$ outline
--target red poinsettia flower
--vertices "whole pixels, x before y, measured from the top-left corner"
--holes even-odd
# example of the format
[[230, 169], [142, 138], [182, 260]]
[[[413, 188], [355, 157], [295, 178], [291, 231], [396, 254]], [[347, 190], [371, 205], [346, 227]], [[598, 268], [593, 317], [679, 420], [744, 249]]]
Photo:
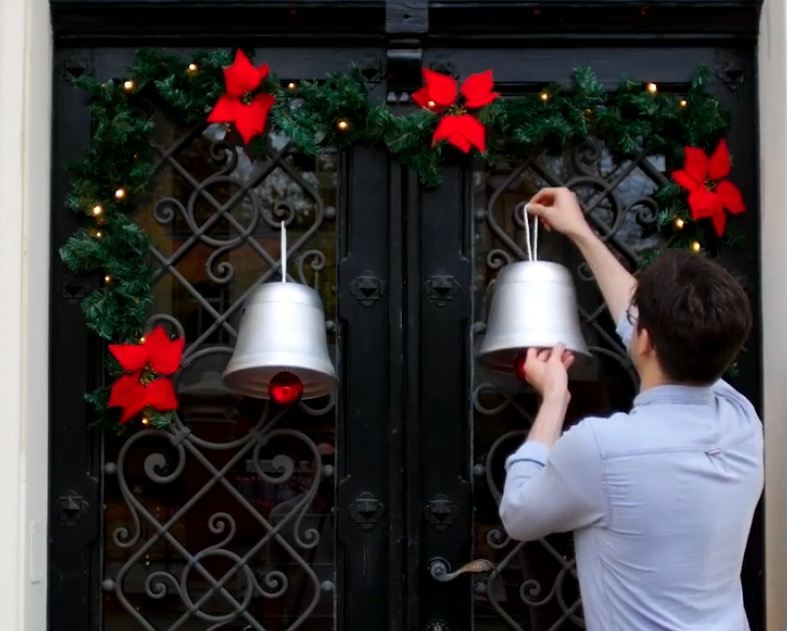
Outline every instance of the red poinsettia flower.
[[710, 218], [717, 233], [722, 237], [726, 223], [725, 209], [734, 214], [745, 212], [746, 208], [740, 191], [733, 183], [726, 179], [731, 171], [730, 157], [727, 142], [723, 139], [710, 157], [702, 149], [694, 147], [685, 147], [685, 168], [674, 172], [672, 176], [677, 183], [689, 192], [688, 203], [694, 220]]
[[110, 345], [109, 350], [128, 374], [121, 376], [112, 386], [108, 407], [122, 407], [121, 423], [126, 423], [129, 419], [143, 411], [147, 407], [152, 407], [160, 411], [177, 410], [178, 404], [173, 385], [170, 380], [159, 376], [173, 374], [179, 368], [184, 345], [184, 338], [170, 340], [163, 327], [159, 326], [143, 339], [141, 345], [131, 344]]
[[243, 51], [238, 50], [233, 64], [223, 70], [227, 94], [219, 98], [208, 118], [208, 122], [233, 124], [246, 144], [254, 137], [264, 132], [269, 112], [275, 100], [272, 95], [263, 93], [253, 94], [268, 75], [269, 69], [267, 63], [255, 68]]
[[426, 69], [422, 69], [425, 85], [412, 95], [413, 100], [422, 107], [442, 115], [433, 135], [433, 146], [441, 141], [446, 141], [466, 153], [474, 146], [482, 153], [486, 150], [486, 131], [482, 123], [475, 117], [469, 114], [468, 110], [481, 108], [491, 103], [499, 97], [499, 93], [493, 91], [493, 76], [491, 70], [471, 75], [465, 80], [460, 89], [457, 83], [452, 77]]

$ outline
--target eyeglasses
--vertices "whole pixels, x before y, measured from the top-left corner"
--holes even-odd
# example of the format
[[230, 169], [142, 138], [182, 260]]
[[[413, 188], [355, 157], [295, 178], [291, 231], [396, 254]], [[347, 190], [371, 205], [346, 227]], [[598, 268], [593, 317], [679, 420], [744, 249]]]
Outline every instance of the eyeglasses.
[[635, 313], [636, 307], [633, 303], [629, 305], [626, 311], [626, 318], [628, 322], [631, 326], [636, 326], [639, 321], [637, 314]]

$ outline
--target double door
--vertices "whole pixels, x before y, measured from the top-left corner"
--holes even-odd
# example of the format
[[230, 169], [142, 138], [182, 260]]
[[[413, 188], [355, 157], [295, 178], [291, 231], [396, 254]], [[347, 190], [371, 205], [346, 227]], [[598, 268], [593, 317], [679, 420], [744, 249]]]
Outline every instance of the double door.
[[[251, 155], [226, 140], [221, 128], [168, 119], [154, 99], [145, 103], [157, 125], [150, 138], [158, 164], [147, 195], [137, 202], [136, 220], [152, 237], [150, 260], [156, 271], [150, 320], [186, 337], [183, 368], [176, 379], [180, 408], [175, 425], [161, 429], [139, 426], [119, 435], [88, 428], [91, 416], [82, 394], [103, 383], [101, 345], [84, 331], [79, 303], [94, 281], [69, 275], [56, 260], [53, 275], [50, 572], [50, 628], [79, 631], [186, 630], [304, 630], [560, 631], [584, 628], [570, 536], [558, 535], [525, 545], [507, 539], [497, 517], [505, 457], [523, 440], [537, 407], [537, 398], [510, 375], [491, 374], [475, 361], [494, 280], [502, 265], [525, 258], [523, 230], [514, 207], [543, 186], [570, 185], [607, 230], [606, 241], [633, 270], [657, 241], [649, 225], [662, 164], [656, 155], [617, 165], [593, 137], [555, 157], [535, 154], [526, 162], [485, 164], [458, 157], [442, 169], [440, 187], [426, 189], [415, 174], [379, 148], [361, 146], [311, 157], [300, 154], [274, 129], [264, 154]], [[288, 224], [290, 279], [313, 286], [324, 300], [329, 346], [341, 380], [336, 395], [283, 410], [232, 394], [219, 379], [235, 343], [244, 294], [256, 283], [275, 279], [281, 220]], [[700, 64], [750, 63], [746, 53], [713, 49], [465, 49], [424, 50], [424, 65], [463, 77], [490, 67], [504, 96], [568, 81], [573, 67], [589, 64], [610, 88], [626, 73], [681, 90]], [[569, 424], [586, 415], [627, 408], [637, 389], [636, 377], [587, 269], [572, 247], [556, 235], [544, 235], [540, 257], [564, 264], [575, 276], [582, 328], [595, 358], [573, 384]], [[60, 49], [56, 54], [53, 223], [57, 249], [79, 223], [63, 206], [69, 178], [64, 164], [78, 158], [90, 142], [91, 122], [86, 96], [68, 86], [67, 73], [90, 72], [101, 78], [121, 77], [133, 59], [133, 49]], [[362, 59], [372, 96], [406, 112], [409, 105], [386, 88], [385, 51], [374, 48], [272, 50], [255, 53], [285, 80], [313, 79]], [[753, 90], [727, 87], [720, 75], [713, 88], [738, 121], [730, 139], [741, 187], [755, 187], [751, 119]], [[744, 576], [753, 628], [761, 628], [761, 552], [757, 524]], [[746, 237], [751, 245], [732, 262], [757, 286], [756, 219], [753, 212]], [[758, 399], [757, 348], [742, 359], [740, 386]], [[450, 575], [473, 559], [488, 559], [494, 571]]]

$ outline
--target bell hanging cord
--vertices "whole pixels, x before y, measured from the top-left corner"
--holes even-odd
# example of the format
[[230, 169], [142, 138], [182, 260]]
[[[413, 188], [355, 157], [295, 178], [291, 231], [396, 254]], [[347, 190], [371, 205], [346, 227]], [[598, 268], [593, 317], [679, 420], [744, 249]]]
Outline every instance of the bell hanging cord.
[[528, 210], [528, 205], [526, 202], [523, 206], [523, 219], [526, 241], [526, 247], [529, 261], [533, 262], [538, 260], [538, 239], [539, 221], [537, 216], [534, 216], [534, 226], [532, 244], [530, 232]]
[[282, 276], [282, 282], [287, 283], [287, 250], [286, 227], [285, 222], [281, 220], [280, 252], [280, 256]]

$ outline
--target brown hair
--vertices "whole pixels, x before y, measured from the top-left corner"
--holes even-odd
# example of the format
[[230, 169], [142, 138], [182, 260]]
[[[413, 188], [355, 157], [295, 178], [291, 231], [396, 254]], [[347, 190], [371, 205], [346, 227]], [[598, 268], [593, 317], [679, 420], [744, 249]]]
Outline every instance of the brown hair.
[[710, 384], [721, 377], [738, 354], [750, 333], [752, 325], [752, 315], [749, 300], [743, 288], [729, 272], [711, 260], [682, 250], [668, 250], [656, 259], [641, 275], [632, 300], [637, 309], [637, 327], [648, 331], [661, 368], [668, 378], [678, 383], [701, 385]]

